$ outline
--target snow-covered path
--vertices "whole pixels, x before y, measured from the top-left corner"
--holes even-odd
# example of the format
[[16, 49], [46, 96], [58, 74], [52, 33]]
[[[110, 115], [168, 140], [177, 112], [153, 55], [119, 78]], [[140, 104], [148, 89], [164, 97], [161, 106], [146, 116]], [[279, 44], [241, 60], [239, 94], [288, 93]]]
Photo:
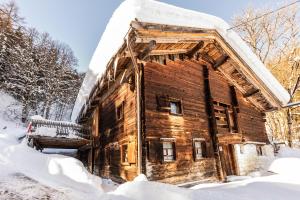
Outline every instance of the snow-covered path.
[[13, 174], [3, 177], [1, 177], [0, 182], [0, 200], [30, 200], [34, 199], [39, 200], [66, 200], [70, 199], [68, 195], [65, 194], [65, 193], [41, 184], [38, 182], [22, 174], [21, 174], [15, 173], [17, 174]]

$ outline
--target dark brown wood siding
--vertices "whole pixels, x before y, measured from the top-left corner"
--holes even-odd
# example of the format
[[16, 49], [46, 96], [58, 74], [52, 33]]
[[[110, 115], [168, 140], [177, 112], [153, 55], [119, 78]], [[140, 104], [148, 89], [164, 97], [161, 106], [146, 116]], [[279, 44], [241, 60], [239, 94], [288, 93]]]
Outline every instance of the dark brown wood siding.
[[[123, 144], [130, 144], [135, 143], [136, 139], [136, 107], [135, 92], [130, 89], [130, 84], [125, 83], [120, 86], [113, 92], [101, 103], [100, 126], [99, 125], [100, 133], [101, 147], [100, 160], [100, 175], [109, 178], [119, 181], [124, 180], [132, 180], [136, 175], [136, 163], [122, 163], [121, 159], [122, 147]], [[116, 110], [122, 103], [124, 112], [122, 119], [117, 119], [117, 115]], [[130, 152], [132, 149], [130, 147]]]
[[[165, 182], [176, 183], [204, 179], [216, 179], [215, 161], [213, 156], [211, 143], [208, 126], [208, 117], [206, 113], [203, 74], [203, 66], [190, 61], [181, 61], [177, 60], [176, 62], [168, 62], [166, 66], [161, 64], [148, 62], [144, 67], [145, 93], [145, 122], [146, 140], [150, 141], [155, 140], [159, 140], [162, 138], [171, 138], [175, 139], [176, 153], [176, 161], [166, 163], [162, 162], [146, 161], [146, 173], [150, 180], [158, 180]], [[182, 103], [183, 115], [172, 115], [167, 112], [162, 112], [157, 110], [157, 95], [166, 95], [171, 98], [180, 99]], [[209, 152], [208, 157], [194, 162], [193, 153], [193, 138], [202, 138], [208, 143], [207, 147]]]
[[[203, 66], [195, 61], [185, 60], [186, 61], [177, 60], [175, 61], [167, 61], [165, 65], [154, 62], [148, 62], [144, 68], [145, 119], [145, 131], [146, 141], [161, 140], [165, 138], [170, 138], [175, 139], [176, 149], [176, 160], [173, 162], [153, 161], [153, 159], [146, 159], [146, 173], [150, 180], [159, 180], [163, 182], [177, 183], [205, 179], [216, 179], [216, 168], [209, 130], [208, 116], [206, 110], [203, 70]], [[236, 95], [240, 112], [237, 115], [237, 122], [239, 130], [242, 134], [245, 141], [254, 141], [267, 142], [263, 115], [236, 90]], [[229, 81], [218, 72], [209, 67], [209, 75], [211, 94], [214, 102], [220, 103], [228, 106], [228, 110], [232, 111], [232, 92]], [[161, 95], [168, 96], [168, 97], [181, 100], [183, 112], [183, 115], [173, 115], [166, 111], [160, 111], [157, 107], [157, 96]], [[208, 156], [198, 161], [194, 161], [193, 156], [193, 139], [200, 138], [205, 140], [207, 145]], [[228, 128], [220, 133], [230, 134], [230, 129]], [[149, 148], [147, 153], [152, 152]], [[148, 144], [148, 148], [152, 146]]]

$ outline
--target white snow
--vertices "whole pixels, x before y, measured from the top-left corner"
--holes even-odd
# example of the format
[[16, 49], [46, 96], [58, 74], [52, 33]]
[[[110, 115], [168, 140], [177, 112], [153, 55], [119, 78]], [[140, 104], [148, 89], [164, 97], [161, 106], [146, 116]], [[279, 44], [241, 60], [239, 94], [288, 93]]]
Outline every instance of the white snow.
[[59, 128], [53, 127], [37, 127], [35, 131], [33, 132], [27, 133], [31, 135], [47, 136], [52, 137], [56, 137], [73, 138], [77, 138], [79, 137], [75, 134], [79, 133], [74, 130], [69, 130], [69, 134], [67, 135], [61, 135], [57, 134], [57, 129]]
[[32, 120], [44, 120], [46, 119], [39, 115], [34, 115], [29, 118]]
[[269, 171], [279, 174], [284, 175], [290, 177], [298, 177], [300, 180], [300, 173], [299, 168], [300, 170], [300, 150], [291, 149], [286, 147], [280, 149], [277, 159], [273, 161], [269, 168]]
[[31, 131], [26, 134], [31, 135], [37, 135], [42, 136], [57, 137], [74, 138], [78, 138], [80, 134], [80, 132], [75, 129], [71, 128], [70, 128], [66, 130], [68, 132], [65, 134], [58, 134], [60, 130], [59, 131], [60, 127], [57, 125], [62, 124], [68, 126], [74, 126], [79, 127], [81, 126], [77, 124], [72, 122], [66, 121], [62, 121], [48, 120], [39, 115], [33, 115], [35, 116], [31, 116], [30, 119], [33, 122], [41, 122], [50, 125], [45, 125], [41, 126], [33, 127]]
[[[0, 200], [15, 199], [63, 199], [86, 200], [96, 200], [100, 199], [107, 200], [119, 200], [123, 199], [130, 200], [164, 200], [168, 199], [181, 200], [254, 200], [264, 200], [268, 199], [277, 200], [287, 199], [292, 200], [298, 200], [300, 195], [300, 169], [299, 171], [300, 150], [285, 148], [281, 149], [276, 160], [270, 166], [269, 170], [277, 174], [255, 178], [245, 177], [239, 177], [244, 180], [239, 181], [237, 177], [229, 177], [235, 182], [225, 183], [199, 184], [191, 188], [182, 188], [177, 186], [155, 182], [148, 181], [145, 175], [139, 175], [134, 181], [125, 183], [119, 186], [109, 180], [102, 179], [93, 175], [88, 172], [79, 160], [71, 157], [54, 154], [44, 154], [27, 146], [25, 142], [21, 142], [18, 138], [25, 135], [26, 128], [22, 126], [15, 126], [17, 122], [4, 120], [0, 115]], [[7, 107], [0, 103], [0, 113]], [[3, 102], [8, 102], [13, 100], [6, 94], [8, 101]]]
[[113, 14], [103, 34], [90, 62], [88, 71], [78, 94], [73, 110], [71, 120], [75, 121], [81, 109], [86, 102], [87, 98], [96, 82], [103, 74], [108, 63], [124, 42], [124, 38], [130, 27], [130, 22], [136, 19], [141, 22], [157, 23], [162, 24], [182, 26], [209, 29], [215, 29], [235, 51], [239, 53], [239, 55], [250, 67], [250, 71], [253, 71], [254, 73], [278, 99], [282, 105], [286, 105], [290, 98], [288, 93], [274, 77], [270, 72], [239, 36], [232, 30], [227, 29], [231, 27], [225, 21], [217, 17], [210, 15], [169, 5], [168, 4], [151, 0], [126, 0], [119, 6]]

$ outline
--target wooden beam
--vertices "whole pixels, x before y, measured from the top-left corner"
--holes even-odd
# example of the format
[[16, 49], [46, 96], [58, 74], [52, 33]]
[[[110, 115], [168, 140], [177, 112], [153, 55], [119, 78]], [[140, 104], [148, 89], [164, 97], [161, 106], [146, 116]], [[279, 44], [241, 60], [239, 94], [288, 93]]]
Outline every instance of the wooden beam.
[[212, 58], [206, 53], [202, 53], [201, 55], [200, 53], [198, 60], [202, 60], [208, 63], [209, 63], [210, 66], [213, 66], [214, 65], [214, 61], [213, 58]]
[[142, 70], [141, 69], [142, 65], [138, 65], [137, 60], [133, 53], [134, 52], [132, 48], [130, 38], [127, 38], [127, 47], [131, 55], [131, 59], [134, 67], [135, 73], [135, 78], [136, 90], [135, 94], [136, 100], [136, 113], [137, 137], [137, 159], [138, 157], [137, 164], [137, 173], [140, 174], [142, 173], [142, 125], [141, 112], [142, 108], [141, 95], [141, 79], [142, 73], [141, 75]]
[[210, 87], [209, 72], [207, 66], [203, 66], [204, 89], [206, 105], [206, 111], [209, 117], [208, 122], [209, 120], [209, 131], [214, 151], [214, 156], [216, 160], [216, 167], [218, 175], [220, 180], [224, 180], [224, 168], [222, 167], [217, 137], [218, 131], [217, 127], [213, 101]]
[[254, 89], [252, 90], [251, 90], [243, 95], [244, 98], [247, 98], [254, 95], [259, 92], [261, 91], [258, 89]]
[[213, 41], [215, 37], [213, 36], [206, 36], [208, 35], [203, 36], [199, 35], [201, 36], [193, 37], [186, 37], [180, 36], [176, 37], [172, 36], [168, 37], [164, 36], [158, 37], [137, 37], [135, 43], [148, 43], [153, 40], [157, 41], [156, 42], [156, 43], [160, 43], [164, 44], [168, 43], [197, 43], [201, 40], [202, 41]]
[[213, 29], [208, 29], [189, 27], [183, 26], [169, 25], [153, 23], [144, 22], [132, 21], [131, 23], [131, 27], [137, 30], [158, 30], [168, 32], [176, 32], [183, 33], [181, 32], [198, 33], [207, 33], [213, 31]]
[[219, 57], [214, 64], [213, 68], [215, 69], [215, 70], [226, 62], [229, 58], [229, 56], [228, 55], [224, 55], [220, 57]]
[[[170, 55], [181, 54], [185, 54], [190, 50], [188, 49], [176, 49], [172, 50], [153, 50], [148, 54], [149, 56], [162, 55]], [[123, 56], [124, 57], [130, 57], [130, 53], [127, 51], [126, 50]], [[137, 56], [137, 54], [133, 52], [134, 55]]]
[[119, 62], [119, 58], [121, 58], [117, 55], [114, 60], [113, 65], [114, 74], [113, 75], [114, 80], [115, 80], [117, 71], [118, 64]]
[[194, 45], [196, 46], [192, 48], [187, 54], [187, 55], [189, 59], [193, 58], [196, 53], [204, 46], [204, 42], [202, 41], [201, 41], [196, 45]]
[[155, 47], [156, 46], [156, 42], [155, 40], [151, 40], [148, 44], [147, 47], [136, 57], [140, 60], [144, 60], [150, 53]]
[[77, 149], [80, 151], [84, 151], [92, 148], [92, 146], [89, 142], [89, 144], [86, 144], [82, 146], [79, 148]]

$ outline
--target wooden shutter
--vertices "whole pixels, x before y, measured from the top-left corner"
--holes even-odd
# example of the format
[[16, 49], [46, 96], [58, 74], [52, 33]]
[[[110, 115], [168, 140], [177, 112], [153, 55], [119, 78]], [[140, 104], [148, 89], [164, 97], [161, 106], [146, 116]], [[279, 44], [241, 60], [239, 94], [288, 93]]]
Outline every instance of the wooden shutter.
[[206, 150], [207, 154], [206, 152], [207, 156], [208, 157], [214, 157], [214, 153], [213, 149], [212, 144], [211, 142], [206, 142], [206, 148], [207, 152]]
[[176, 159], [176, 146], [175, 142], [172, 142], [173, 154], [174, 162]]
[[128, 163], [132, 163], [130, 164], [136, 163], [136, 159], [135, 148], [136, 147], [135, 142], [130, 142], [128, 145]]
[[151, 162], [162, 162], [163, 160], [163, 147], [161, 142], [157, 140], [150, 140], [152, 141], [148, 141], [148, 161]]
[[202, 141], [201, 143], [202, 155], [204, 158], [207, 157], [207, 146], [205, 141]]
[[195, 141], [192, 142], [193, 153], [193, 157], [194, 161], [198, 160], [196, 158], [196, 154]]
[[157, 102], [157, 109], [160, 111], [169, 111], [170, 109], [170, 104], [169, 97], [167, 96], [162, 95], [160, 96], [156, 96]]

